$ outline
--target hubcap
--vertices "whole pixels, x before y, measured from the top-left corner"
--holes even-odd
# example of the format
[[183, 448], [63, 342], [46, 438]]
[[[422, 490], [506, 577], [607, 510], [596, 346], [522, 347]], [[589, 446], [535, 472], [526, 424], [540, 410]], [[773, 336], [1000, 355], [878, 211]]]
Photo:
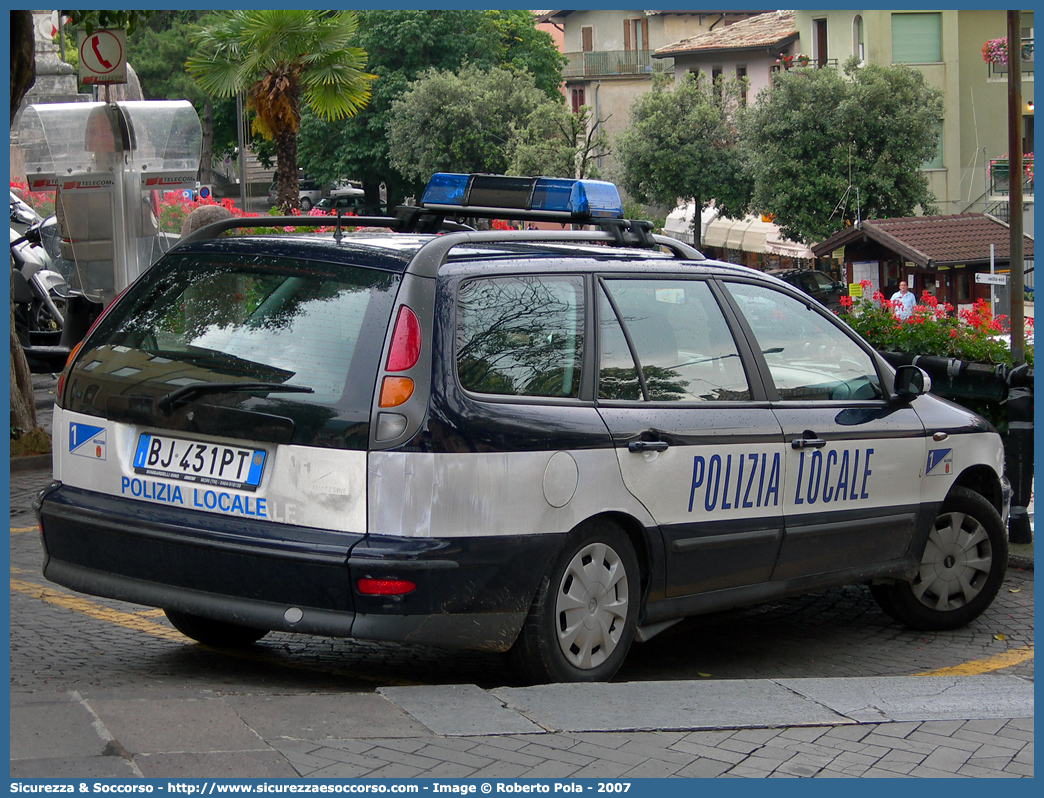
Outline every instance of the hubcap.
[[982, 592], [992, 564], [992, 549], [986, 529], [972, 516], [956, 512], [939, 515], [935, 527], [930, 535], [917, 577], [913, 585], [914, 594], [923, 605], [937, 611], [951, 611], [966, 605]]
[[628, 582], [621, 558], [611, 547], [603, 543], [593, 543], [586, 546], [574, 555], [564, 572], [556, 600], [556, 630], [561, 651], [571, 664], [580, 669], [590, 669], [599, 666], [611, 655], [620, 641], [628, 610]]

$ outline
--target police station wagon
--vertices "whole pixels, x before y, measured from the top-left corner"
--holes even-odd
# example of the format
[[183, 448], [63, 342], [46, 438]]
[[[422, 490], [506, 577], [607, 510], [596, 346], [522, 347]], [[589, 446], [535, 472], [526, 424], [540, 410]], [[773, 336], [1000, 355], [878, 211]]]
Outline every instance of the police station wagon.
[[[978, 416], [927, 393], [927, 376], [913, 365], [894, 370], [837, 317], [799, 290], [755, 270], [710, 260], [685, 244], [652, 234], [649, 223], [623, 220], [615, 187], [601, 182], [436, 174], [418, 206], [399, 208], [394, 217], [352, 218], [361, 229], [328, 234], [220, 235], [250, 220], [221, 222], [185, 238], [113, 303], [71, 359], [59, 383], [54, 422], [54, 482], [38, 500], [47, 578], [77, 591], [161, 608], [187, 637], [212, 645], [248, 645], [273, 630], [508, 652], [530, 680], [604, 680], [615, 674], [634, 639], [645, 640], [684, 617], [844, 584], [865, 583], [887, 613], [918, 629], [950, 629], [976, 618], [993, 601], [1006, 567], [1007, 484], [999, 435]], [[562, 230], [478, 231], [456, 220], [490, 218], [563, 222]]]

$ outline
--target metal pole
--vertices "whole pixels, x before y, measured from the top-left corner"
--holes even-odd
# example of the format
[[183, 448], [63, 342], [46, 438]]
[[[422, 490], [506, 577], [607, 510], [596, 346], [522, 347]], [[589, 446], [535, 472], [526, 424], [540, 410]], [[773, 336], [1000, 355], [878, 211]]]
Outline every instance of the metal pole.
[[[990, 286], [991, 302], [990, 306], [991, 316], [995, 315], [996, 309], [996, 290], [995, 285], [991, 282]], [[995, 244], [991, 243], [990, 246], [990, 273], [992, 277], [995, 273]]]
[[1010, 273], [1009, 289], [1010, 293], [1011, 349], [1013, 366], [1025, 363], [1023, 209], [1023, 170], [1022, 131], [1023, 125], [1021, 71], [1021, 11], [1010, 9], [1007, 13], [1008, 52], [1009, 67], [1008, 74], [1008, 128], [1010, 197], [1009, 195]]
[[1033, 397], [1032, 372], [1025, 365], [1024, 306], [1023, 195], [1021, 52], [1021, 11], [1009, 10], [1007, 14], [1008, 62], [1008, 118], [1010, 211], [1009, 215], [1010, 253], [1010, 311], [1012, 370], [1009, 380], [1011, 387], [1006, 401], [1009, 426], [1005, 468], [1013, 489], [1009, 527], [1009, 540], [1013, 543], [1032, 543], [1032, 529], [1029, 522], [1027, 506], [1032, 491], [1034, 450], [1033, 441]]
[[244, 123], [243, 92], [239, 92], [236, 96], [237, 134], [237, 142], [241, 208], [242, 212], [247, 212], [246, 161]]

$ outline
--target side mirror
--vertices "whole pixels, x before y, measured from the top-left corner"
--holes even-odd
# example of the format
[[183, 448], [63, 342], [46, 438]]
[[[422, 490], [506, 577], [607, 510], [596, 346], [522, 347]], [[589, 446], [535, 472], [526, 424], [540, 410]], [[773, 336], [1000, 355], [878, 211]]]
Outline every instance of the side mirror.
[[912, 365], [904, 365], [897, 368], [894, 383], [894, 393], [901, 398], [912, 398], [929, 392], [931, 388], [931, 378], [922, 368]]

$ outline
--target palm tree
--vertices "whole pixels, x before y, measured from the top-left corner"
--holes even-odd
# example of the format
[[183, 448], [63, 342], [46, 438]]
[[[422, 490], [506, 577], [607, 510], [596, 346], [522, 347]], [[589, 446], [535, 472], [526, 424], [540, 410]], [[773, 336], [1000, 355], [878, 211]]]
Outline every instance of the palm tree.
[[204, 92], [216, 97], [230, 97], [245, 90], [249, 106], [255, 113], [253, 129], [274, 142], [277, 162], [276, 181], [280, 208], [298, 208], [297, 136], [302, 98], [321, 119], [335, 120], [356, 114], [370, 99], [370, 85], [375, 76], [364, 72], [368, 55], [363, 49], [349, 45], [357, 29], [357, 18], [351, 10], [335, 13], [313, 10], [237, 10], [217, 12], [192, 38], [198, 53], [187, 60], [186, 67]]

